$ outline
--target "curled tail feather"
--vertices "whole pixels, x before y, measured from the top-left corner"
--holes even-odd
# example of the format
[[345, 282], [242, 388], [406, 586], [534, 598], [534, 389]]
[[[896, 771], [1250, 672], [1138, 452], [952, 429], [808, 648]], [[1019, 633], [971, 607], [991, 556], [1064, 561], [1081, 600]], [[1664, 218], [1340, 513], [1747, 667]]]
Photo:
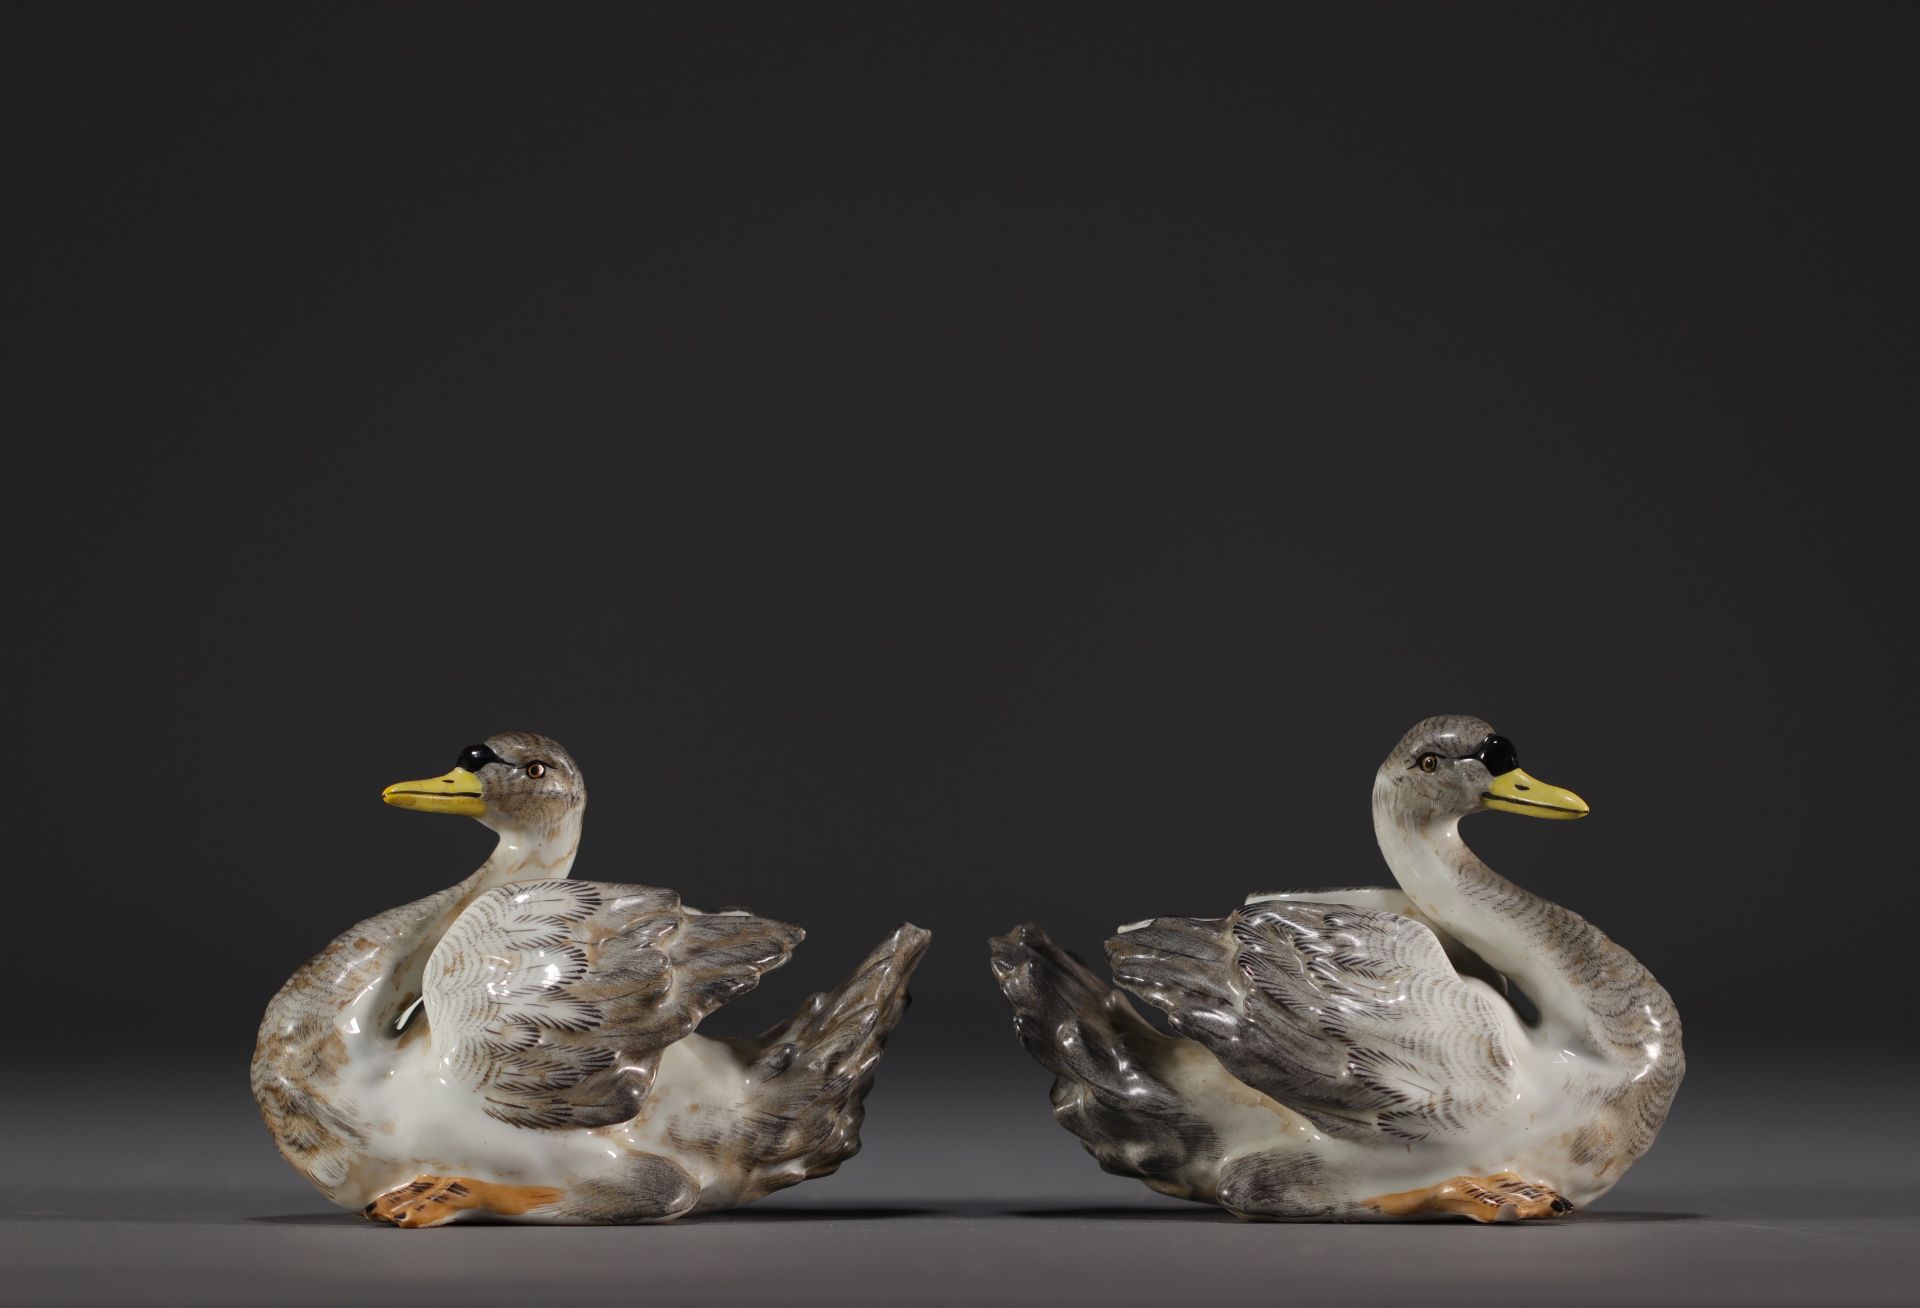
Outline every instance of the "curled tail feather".
[[909, 1003], [908, 982], [932, 938], [926, 930], [905, 923], [876, 948], [849, 978], [832, 992], [812, 994], [793, 1017], [749, 1043], [748, 1102], [734, 1130], [752, 1140], [740, 1153], [755, 1160], [739, 1203], [832, 1171], [859, 1150], [865, 1098], [888, 1036]]
[[1166, 1079], [1179, 1042], [1159, 1032], [1143, 1019], [1128, 1000], [1078, 958], [1052, 942], [1038, 925], [1027, 923], [990, 942], [993, 974], [1014, 1011], [1016, 1032], [1033, 1057], [1056, 1076], [1052, 1095], [1056, 1119], [1075, 1134], [1106, 1171], [1140, 1178], [1157, 1190], [1180, 1197], [1206, 1197], [1194, 1183], [1210, 1169], [1221, 1147], [1211, 1125], [1188, 1109]]

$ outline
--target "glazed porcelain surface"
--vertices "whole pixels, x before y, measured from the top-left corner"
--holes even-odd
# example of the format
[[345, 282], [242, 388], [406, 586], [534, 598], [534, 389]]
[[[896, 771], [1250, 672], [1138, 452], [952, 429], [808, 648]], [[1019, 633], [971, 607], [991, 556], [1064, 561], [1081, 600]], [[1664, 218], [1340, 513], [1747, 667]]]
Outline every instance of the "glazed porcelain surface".
[[[1462, 842], [1460, 819], [1486, 809], [1563, 820], [1587, 815], [1585, 802], [1520, 770], [1513, 745], [1478, 718], [1448, 716], [1419, 723], [1379, 768], [1372, 791], [1375, 836], [1398, 887], [1255, 894], [1223, 919], [1161, 918], [1125, 926], [1106, 944], [1116, 989], [1030, 923], [993, 942], [993, 968], [1026, 1048], [1055, 1075], [1054, 1112], [1108, 1171], [1137, 1177], [1161, 1193], [1218, 1204], [1244, 1217], [1358, 1219], [1457, 1214], [1485, 1221], [1557, 1216], [1601, 1197], [1653, 1143], [1684, 1074], [1680, 1024], [1670, 996], [1634, 957], [1581, 917], [1498, 876]], [[1128, 993], [1163, 1011], [1177, 1036], [1164, 1035], [1138, 1015]], [[1529, 1024], [1507, 998], [1510, 983], [1531, 999], [1540, 1016]]]
[[864, 1096], [929, 934], [905, 924], [832, 993], [812, 996], [789, 1021], [758, 1039], [713, 1040], [694, 1033], [701, 1020], [787, 960], [803, 931], [744, 911], [700, 913], [663, 888], [571, 880], [587, 796], [581, 770], [554, 740], [514, 731], [462, 751], [457, 767], [438, 778], [389, 786], [382, 798], [398, 807], [477, 818], [500, 836], [489, 861], [459, 884], [357, 924], [292, 976], [267, 1007], [252, 1065], [253, 1093], [282, 1155], [335, 1203], [401, 1227], [427, 1226], [477, 1214], [530, 1222], [644, 1222], [737, 1205], [832, 1170], [858, 1150]]

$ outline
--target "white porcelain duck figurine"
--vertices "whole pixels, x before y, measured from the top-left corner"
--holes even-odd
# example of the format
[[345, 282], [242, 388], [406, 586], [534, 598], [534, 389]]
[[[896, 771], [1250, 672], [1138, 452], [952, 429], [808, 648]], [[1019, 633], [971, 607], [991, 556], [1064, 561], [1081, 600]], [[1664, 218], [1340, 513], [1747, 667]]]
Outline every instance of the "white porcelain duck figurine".
[[500, 835], [492, 857], [459, 885], [359, 923], [299, 970], [268, 1005], [251, 1068], [254, 1094], [281, 1153], [333, 1202], [401, 1227], [423, 1227], [478, 1214], [536, 1222], [648, 1222], [739, 1204], [833, 1170], [858, 1150], [864, 1098], [885, 1039], [907, 1004], [907, 984], [930, 936], [904, 924], [833, 994], [812, 996], [791, 1020], [756, 1040], [714, 1040], [693, 1033], [698, 1022], [787, 960], [803, 931], [741, 910], [702, 914], [662, 888], [566, 880], [579, 845], [587, 790], [578, 765], [554, 740], [512, 731], [467, 748], [446, 775], [387, 787], [385, 802], [418, 811], [473, 816]]
[[[1376, 774], [1372, 803], [1377, 841], [1399, 887], [1256, 895], [1224, 919], [1161, 918], [1123, 928], [1106, 946], [1118, 986], [1164, 1011], [1178, 1037], [1158, 1033], [1121, 994], [1030, 924], [992, 942], [994, 970], [1028, 1050], [1055, 1075], [1054, 1112], [1108, 1171], [1138, 1177], [1160, 1193], [1218, 1204], [1245, 1218], [1356, 1219], [1452, 1214], [1488, 1221], [1557, 1216], [1601, 1197], [1654, 1141], [1684, 1072], [1680, 1024], [1670, 996], [1633, 956], [1575, 913], [1522, 890], [1487, 867], [1460, 839], [1459, 820], [1484, 809], [1565, 820], [1587, 815], [1585, 802], [1520, 770], [1513, 745], [1475, 717], [1428, 718], [1407, 734]], [[1506, 978], [1534, 1002], [1540, 1017], [1531, 1025], [1506, 998]]]

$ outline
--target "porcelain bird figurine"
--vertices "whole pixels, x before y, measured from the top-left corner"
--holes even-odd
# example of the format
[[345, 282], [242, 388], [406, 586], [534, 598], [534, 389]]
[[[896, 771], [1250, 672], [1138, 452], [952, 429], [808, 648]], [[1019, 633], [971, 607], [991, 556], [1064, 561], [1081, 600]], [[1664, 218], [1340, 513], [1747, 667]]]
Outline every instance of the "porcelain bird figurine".
[[[1556, 1216], [1601, 1197], [1652, 1144], [1684, 1074], [1680, 1024], [1670, 996], [1634, 957], [1574, 912], [1529, 893], [1493, 872], [1460, 839], [1459, 820], [1486, 809], [1563, 820], [1587, 815], [1585, 802], [1520, 770], [1513, 745], [1478, 718], [1445, 716], [1419, 723], [1379, 768], [1373, 787], [1374, 832], [1398, 887], [1255, 895], [1224, 919], [1161, 918], [1122, 928], [1106, 947], [1118, 986], [1163, 1011], [1178, 1037], [1161, 1034], [1101, 978], [1030, 923], [993, 942], [993, 967], [1027, 1049], [1055, 1075], [1054, 1112], [1108, 1171], [1138, 1177], [1160, 1193], [1218, 1204], [1243, 1217], [1355, 1219], [1451, 1214], [1487, 1221]], [[1506, 996], [1508, 978], [1538, 1007], [1538, 1023], [1525, 1022]]]
[[885, 1039], [907, 1004], [907, 984], [930, 936], [904, 924], [834, 993], [812, 996], [792, 1019], [757, 1039], [717, 1040], [694, 1034], [698, 1022], [787, 960], [802, 930], [739, 910], [703, 914], [658, 887], [567, 880], [578, 848], [587, 791], [578, 765], [554, 740], [512, 731], [466, 749], [446, 775], [387, 787], [384, 801], [402, 808], [475, 817], [500, 836], [492, 857], [462, 883], [355, 925], [292, 976], [267, 1007], [252, 1065], [253, 1092], [281, 1153], [333, 1202], [401, 1227], [424, 1227], [479, 1214], [538, 1222], [650, 1222], [739, 1204], [833, 1170], [858, 1150], [864, 1100]]

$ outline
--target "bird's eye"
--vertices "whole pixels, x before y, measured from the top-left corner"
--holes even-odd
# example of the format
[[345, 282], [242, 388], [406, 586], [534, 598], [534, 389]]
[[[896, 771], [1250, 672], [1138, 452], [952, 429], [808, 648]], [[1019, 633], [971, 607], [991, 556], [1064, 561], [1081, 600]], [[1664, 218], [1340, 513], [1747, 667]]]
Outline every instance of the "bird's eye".
[[1418, 766], [1423, 772], [1432, 773], [1437, 770], [1438, 758], [1436, 754], [1429, 752], [1420, 756], [1418, 760]]
[[533, 761], [526, 765], [525, 772], [529, 777], [537, 779], [545, 775], [547, 768], [543, 762]]

